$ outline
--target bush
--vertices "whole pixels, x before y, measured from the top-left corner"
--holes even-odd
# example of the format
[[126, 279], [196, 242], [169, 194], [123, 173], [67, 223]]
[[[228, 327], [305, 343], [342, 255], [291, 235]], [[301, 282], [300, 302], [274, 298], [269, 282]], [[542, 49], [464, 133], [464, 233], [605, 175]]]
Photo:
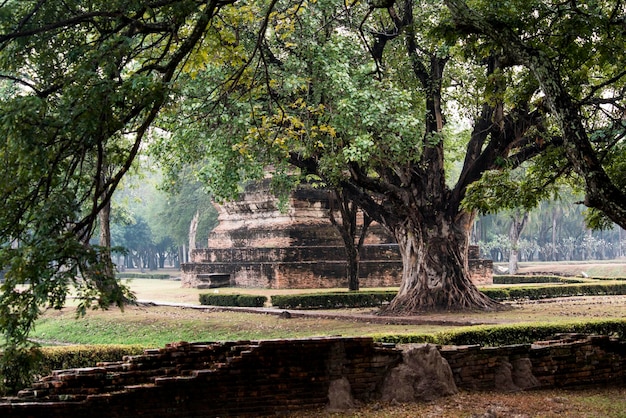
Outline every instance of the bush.
[[255, 295], [231, 294], [200, 294], [200, 305], [219, 306], [251, 307], [263, 307], [267, 301], [267, 297]]
[[575, 296], [616, 295], [622, 295], [626, 294], [626, 284], [620, 283], [615, 284], [584, 284], [556, 286], [526, 287], [516, 287], [492, 289], [481, 289], [482, 292], [493, 299], [498, 301], [527, 299], [536, 300], [540, 299], [564, 297]]
[[143, 279], [153, 279], [166, 280], [170, 279], [170, 274], [146, 273], [130, 273], [120, 272], [116, 274], [116, 278], [121, 279], [130, 279], [134, 278]]
[[626, 320], [605, 320], [603, 321], [577, 322], [562, 324], [535, 324], [513, 325], [485, 325], [470, 327], [465, 327], [450, 331], [441, 332], [430, 335], [425, 334], [405, 335], [383, 335], [374, 337], [375, 341], [390, 343], [430, 343], [442, 345], [469, 345], [498, 346], [530, 343], [546, 339], [556, 334], [567, 333], [573, 333], [607, 335], [615, 336], [623, 340], [626, 339]]
[[7, 346], [0, 354], [0, 395], [14, 394], [31, 384], [34, 379], [34, 371], [38, 369], [42, 363], [42, 358], [41, 351], [34, 347], [21, 345], [15, 346]]
[[389, 302], [393, 299], [397, 293], [396, 291], [360, 291], [356, 292], [343, 292], [319, 293], [292, 295], [271, 295], [272, 306], [282, 309], [332, 309], [347, 308], [370, 307], [377, 307]]
[[586, 281], [581, 279], [569, 278], [565, 278], [557, 276], [546, 276], [538, 275], [534, 276], [514, 275], [493, 275], [493, 284], [517, 284], [540, 283], [583, 283]]
[[40, 350], [42, 354], [42, 360], [35, 374], [42, 376], [48, 375], [54, 370], [59, 370], [72, 368], [93, 367], [99, 362], [106, 362], [121, 361], [124, 356], [143, 354], [145, 347], [137, 345], [82, 345], [78, 346], [65, 346], [43, 347]]
[[143, 353], [144, 347], [133, 345], [87, 345], [81, 346], [35, 347], [17, 350], [10, 348], [0, 354], [3, 358], [0, 383], [0, 393], [5, 394], [15, 393], [28, 386], [37, 378], [48, 375], [54, 370], [60, 370], [73, 368], [94, 367], [99, 362], [121, 361], [125, 355], [137, 355]]

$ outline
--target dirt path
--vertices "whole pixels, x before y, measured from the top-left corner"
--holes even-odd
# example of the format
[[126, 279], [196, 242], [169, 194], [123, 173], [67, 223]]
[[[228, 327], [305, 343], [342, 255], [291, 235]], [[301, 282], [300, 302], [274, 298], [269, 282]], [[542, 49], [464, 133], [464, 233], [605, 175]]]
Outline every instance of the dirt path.
[[182, 307], [203, 310], [243, 312], [274, 315], [292, 318], [312, 318], [346, 320], [387, 325], [432, 325], [465, 326], [488, 324], [510, 324], [524, 322], [554, 322], [568, 320], [623, 318], [626, 316], [626, 294], [615, 296], [594, 296], [557, 298], [534, 301], [523, 301], [505, 304], [511, 309], [494, 312], [453, 312], [427, 313], [408, 317], [379, 315], [377, 309], [369, 308], [333, 310], [306, 310], [263, 308], [221, 307], [206, 306], [185, 303], [150, 301], [138, 301], [142, 304], [160, 306]]

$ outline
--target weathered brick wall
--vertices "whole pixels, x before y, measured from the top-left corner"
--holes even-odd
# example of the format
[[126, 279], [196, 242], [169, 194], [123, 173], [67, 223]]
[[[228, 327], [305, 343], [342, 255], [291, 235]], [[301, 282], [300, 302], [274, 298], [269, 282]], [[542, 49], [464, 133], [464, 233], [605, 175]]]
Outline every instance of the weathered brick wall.
[[[66, 418], [71, 417], [193, 417], [258, 416], [279, 415], [297, 410], [324, 407], [328, 402], [331, 383], [345, 378], [349, 383], [351, 395], [356, 400], [367, 402], [379, 399], [382, 383], [390, 370], [402, 360], [402, 351], [394, 346], [375, 344], [371, 338], [337, 338], [292, 340], [246, 341], [222, 343], [177, 343], [158, 350], [147, 350], [144, 355], [127, 357], [122, 362], [104, 363], [92, 368], [56, 371], [13, 399], [0, 401], [0, 416], [5, 418], [26, 417]], [[547, 388], [579, 385], [626, 384], [626, 342], [604, 336], [586, 336], [574, 335], [564, 339], [533, 344], [493, 347], [468, 346], [439, 347], [439, 351], [449, 364], [457, 387], [468, 390], [512, 390], [536, 387]]]
[[[281, 289], [294, 288], [306, 289], [325, 288], [347, 288], [345, 250], [343, 246], [299, 246], [301, 247], [204, 249], [193, 251], [195, 263], [186, 263], [182, 265], [182, 287], [198, 287], [211, 274], [230, 274], [230, 285], [240, 287], [255, 287]], [[365, 245], [361, 251], [360, 274], [360, 287], [380, 287], [397, 286], [401, 283], [402, 265], [397, 245], [393, 244]], [[469, 259], [469, 266], [472, 280], [477, 286], [493, 284], [493, 264], [491, 260]]]
[[[478, 345], [464, 346], [442, 347], [440, 351], [451, 367], [457, 387], [469, 390], [523, 389], [534, 386], [546, 388], [602, 384], [626, 384], [626, 342], [606, 336], [588, 336], [572, 334], [559, 339], [528, 344], [499, 347], [482, 347]], [[537, 380], [532, 384], [524, 381], [528, 376]], [[506, 381], [502, 374], [509, 374], [510, 381]], [[520, 370], [527, 366], [529, 370]]]
[[380, 383], [388, 370], [401, 360], [401, 350], [374, 345], [370, 338], [316, 338], [301, 340], [244, 341], [233, 343], [183, 343], [172, 345], [160, 350], [148, 350], [144, 355], [128, 357], [123, 362], [102, 364], [94, 368], [57, 371], [41, 381], [9, 403], [0, 404], [0, 417], [44, 417], [48, 418], [87, 417], [187, 417], [264, 416], [285, 413], [296, 410], [322, 407], [328, 403], [329, 387], [332, 381], [344, 377], [348, 379], [354, 399], [367, 402], [375, 397]]
[[472, 282], [477, 286], [493, 285], [493, 261], [484, 259], [470, 259], [468, 260], [471, 277]]

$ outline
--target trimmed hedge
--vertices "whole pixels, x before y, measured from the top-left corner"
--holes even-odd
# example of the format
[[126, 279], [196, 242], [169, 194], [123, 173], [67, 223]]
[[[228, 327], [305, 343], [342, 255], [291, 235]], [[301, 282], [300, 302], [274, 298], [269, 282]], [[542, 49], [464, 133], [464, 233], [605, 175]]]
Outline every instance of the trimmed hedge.
[[616, 284], [586, 284], [553, 286], [529, 287], [518, 287], [491, 289], [481, 288], [482, 292], [493, 299], [500, 301], [505, 300], [510, 300], [529, 299], [534, 300], [552, 298], [575, 296], [615, 295], [626, 295], [626, 283], [618, 283]]
[[347, 292], [340, 292], [319, 293], [290, 295], [271, 295], [272, 306], [282, 309], [331, 309], [348, 308], [371, 307], [378, 307], [391, 301], [397, 293], [397, 291], [367, 291]]
[[[333, 309], [371, 307], [379, 307], [391, 301], [398, 292], [394, 290], [387, 291], [373, 291], [318, 293], [287, 295], [271, 295], [272, 306], [282, 309]], [[573, 296], [614, 295], [626, 295], [626, 283], [608, 284], [594, 284], [581, 280], [581, 284], [576, 284], [553, 286], [526, 286], [498, 288], [480, 288], [482, 292], [496, 301], [529, 299], [533, 300]], [[564, 282], [571, 282], [571, 279], [564, 279]]]
[[[26, 387], [38, 378], [49, 375], [54, 370], [60, 370], [73, 368], [94, 367], [99, 362], [108, 362], [121, 361], [124, 356], [142, 354], [145, 348], [137, 345], [88, 345], [82, 346], [40, 347], [36, 347], [11, 355], [10, 364], [4, 374], [0, 374], [0, 396], [4, 396], [17, 393], [17, 391]], [[0, 356], [7, 353], [0, 351]]]
[[267, 297], [255, 295], [233, 294], [199, 294], [200, 305], [219, 306], [251, 307], [263, 307], [267, 301]]
[[121, 279], [130, 279], [134, 278], [145, 279], [153, 279], [166, 280], [170, 279], [170, 274], [146, 273], [128, 273], [120, 272], [116, 274], [116, 278]]
[[541, 283], [582, 283], [586, 282], [585, 280], [573, 278], [567, 278], [556, 276], [548, 276], [538, 275], [534, 276], [518, 275], [493, 275], [493, 284], [518, 284]]
[[374, 340], [385, 343], [430, 343], [442, 345], [472, 345], [477, 344], [485, 346], [499, 346], [515, 344], [525, 344], [547, 339], [557, 334], [568, 333], [594, 334], [615, 336], [623, 340], [626, 339], [626, 320], [603, 320], [601, 321], [577, 322], [558, 324], [492, 325], [484, 325], [469, 327], [465, 327], [450, 331], [441, 332], [432, 334], [396, 335], [384, 335], [374, 336]]

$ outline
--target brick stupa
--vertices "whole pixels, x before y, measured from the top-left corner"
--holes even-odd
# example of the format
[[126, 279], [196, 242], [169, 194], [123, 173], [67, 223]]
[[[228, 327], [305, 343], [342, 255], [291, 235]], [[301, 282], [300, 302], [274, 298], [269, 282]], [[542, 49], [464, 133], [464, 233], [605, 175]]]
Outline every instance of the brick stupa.
[[[293, 288], [347, 288], [345, 249], [339, 234], [328, 218], [330, 204], [328, 191], [303, 185], [291, 194], [285, 207], [281, 212], [278, 200], [269, 191], [269, 183], [265, 181], [246, 188], [239, 201], [218, 205], [218, 225], [209, 235], [208, 248], [191, 250], [191, 262], [182, 265], [182, 287], [214, 288], [226, 286], [282, 289]], [[360, 287], [386, 287], [399, 285], [402, 272], [402, 264], [397, 246], [379, 225], [373, 224], [370, 228], [364, 245], [361, 251], [360, 274]], [[474, 283], [480, 285], [492, 282], [492, 261], [478, 259], [478, 247], [470, 249], [470, 267]]]

